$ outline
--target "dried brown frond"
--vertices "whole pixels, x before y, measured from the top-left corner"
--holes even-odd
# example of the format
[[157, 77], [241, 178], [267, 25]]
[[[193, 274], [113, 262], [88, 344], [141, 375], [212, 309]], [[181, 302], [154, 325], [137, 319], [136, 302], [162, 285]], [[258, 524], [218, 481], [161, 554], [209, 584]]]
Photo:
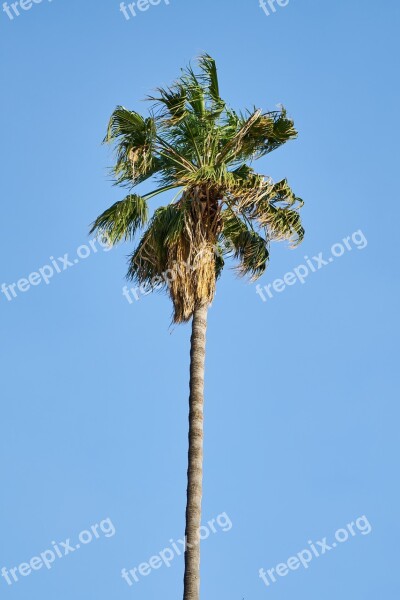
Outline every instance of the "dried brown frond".
[[178, 323], [188, 321], [191, 317], [196, 306], [201, 303], [210, 304], [214, 298], [216, 282], [215, 252], [217, 220], [209, 209], [209, 203], [202, 196], [201, 189], [190, 190], [191, 201], [190, 208], [186, 213], [184, 228], [177, 241], [170, 249], [168, 256], [169, 267], [173, 273], [172, 280], [169, 285], [169, 292], [174, 308], [173, 322]]

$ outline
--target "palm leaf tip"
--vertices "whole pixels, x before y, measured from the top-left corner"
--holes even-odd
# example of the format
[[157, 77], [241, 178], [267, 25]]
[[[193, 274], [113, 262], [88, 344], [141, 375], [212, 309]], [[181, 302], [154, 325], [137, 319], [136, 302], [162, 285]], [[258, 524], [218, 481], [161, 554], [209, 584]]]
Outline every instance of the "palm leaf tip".
[[218, 73], [217, 71], [216, 62], [211, 56], [205, 53], [199, 57], [198, 61], [202, 74], [200, 77], [205, 83], [208, 89], [208, 91], [212, 99], [217, 103], [223, 103], [220, 95]]

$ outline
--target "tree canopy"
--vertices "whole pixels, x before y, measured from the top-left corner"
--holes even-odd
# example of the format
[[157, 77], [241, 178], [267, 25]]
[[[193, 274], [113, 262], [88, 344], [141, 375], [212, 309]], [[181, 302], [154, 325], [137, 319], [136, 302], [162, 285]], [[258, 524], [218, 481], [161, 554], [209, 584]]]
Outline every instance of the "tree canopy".
[[[256, 108], [237, 113], [221, 98], [215, 60], [205, 53], [199, 58], [197, 72], [190, 66], [183, 70], [178, 80], [170, 88], [160, 88], [150, 97], [151, 107], [147, 117], [118, 105], [112, 115], [104, 142], [115, 145], [116, 161], [112, 171], [116, 184], [128, 188], [128, 195], [101, 214], [94, 222], [91, 230], [106, 234], [113, 245], [123, 240], [134, 240], [135, 248], [129, 259], [128, 277], [140, 284], [154, 288], [164, 283], [174, 305], [174, 322], [189, 321], [198, 302], [212, 302], [216, 283], [228, 256], [236, 260], [238, 273], [256, 280], [265, 270], [268, 264], [270, 241], [287, 239], [294, 245], [300, 243], [304, 235], [299, 210], [303, 203], [293, 192], [286, 179], [275, 183], [271, 178], [254, 172], [251, 164], [297, 136], [293, 121], [289, 118], [285, 109], [266, 112]], [[163, 192], [171, 192], [171, 203], [151, 211], [150, 200]], [[154, 180], [154, 191], [141, 195], [134, 192], [138, 185], [150, 179]], [[163, 275], [167, 271], [173, 274], [168, 285]]]

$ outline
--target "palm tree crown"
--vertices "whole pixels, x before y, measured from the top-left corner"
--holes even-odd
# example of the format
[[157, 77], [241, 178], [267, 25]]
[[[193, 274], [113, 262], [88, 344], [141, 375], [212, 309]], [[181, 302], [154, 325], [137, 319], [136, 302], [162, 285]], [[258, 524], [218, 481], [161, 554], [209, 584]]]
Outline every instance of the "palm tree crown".
[[[120, 106], [112, 114], [104, 142], [115, 144], [116, 160], [113, 172], [116, 183], [131, 189], [125, 199], [114, 204], [96, 219], [91, 230], [106, 234], [111, 243], [133, 239], [141, 229], [142, 233], [129, 260], [128, 277], [139, 284], [153, 288], [165, 285], [173, 303], [175, 323], [190, 320], [198, 304], [209, 304], [214, 297], [216, 281], [223, 269], [226, 256], [236, 258], [238, 273], [256, 279], [265, 271], [269, 258], [270, 241], [288, 239], [295, 245], [302, 240], [304, 233], [299, 213], [302, 202], [293, 192], [285, 179], [275, 184], [270, 178], [255, 172], [248, 164], [269, 153], [298, 135], [284, 108], [269, 113], [255, 108], [240, 114], [234, 111], [221, 99], [215, 61], [205, 53], [198, 60], [198, 74], [189, 66], [171, 87], [157, 89], [157, 97], [148, 97], [153, 102], [148, 118]], [[178, 191], [169, 204], [157, 209], [150, 215], [148, 202], [156, 195], [174, 189]], [[133, 188], [151, 178], [155, 180], [155, 190], [144, 195], [132, 193]], [[173, 274], [166, 280], [165, 272]]]

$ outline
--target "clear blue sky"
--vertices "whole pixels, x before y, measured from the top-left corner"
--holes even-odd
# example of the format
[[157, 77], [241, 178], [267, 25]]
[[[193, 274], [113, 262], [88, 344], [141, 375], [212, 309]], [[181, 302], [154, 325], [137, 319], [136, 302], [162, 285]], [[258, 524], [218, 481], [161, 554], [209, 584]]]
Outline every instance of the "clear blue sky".
[[[398, 351], [398, 211], [397, 193], [399, 88], [395, 78], [399, 14], [398, 2], [294, 0], [267, 16], [255, 0], [170, 0], [126, 20], [116, 0], [45, 0], [11, 20], [4, 11], [0, 13], [1, 80], [2, 216], [0, 223], [1, 283], [14, 284], [67, 253], [73, 262], [80, 246], [88, 242], [88, 226], [97, 214], [125, 193], [111, 186], [107, 173], [112, 154], [100, 144], [109, 115], [118, 103], [144, 112], [143, 98], [157, 86], [170, 83], [188, 61], [205, 50], [218, 60], [223, 95], [238, 109], [256, 105], [268, 110], [283, 102], [299, 129], [299, 138], [262, 160], [256, 168], [276, 179], [287, 176], [296, 193], [305, 199], [303, 218], [307, 233], [304, 244], [294, 251], [281, 244], [273, 245], [271, 265], [259, 283], [266, 287], [321, 251], [327, 261], [332, 246], [360, 229], [368, 243], [363, 249], [354, 245], [329, 264], [263, 302], [252, 287], [226, 270], [210, 313], [206, 390], [204, 522], [226, 511], [233, 525], [230, 531], [219, 530], [203, 543], [202, 598], [207, 599], [251, 600], [301, 598], [372, 600], [398, 596], [398, 383], [396, 355]], [[169, 328], [171, 308], [165, 296], [146, 296], [130, 305], [122, 295], [128, 246], [108, 252], [98, 251], [44, 283], [33, 286], [10, 301], [0, 293], [1, 343], [1, 538], [0, 567], [15, 568], [69, 537], [75, 546], [80, 532], [110, 517], [115, 531], [34, 572], [9, 585], [0, 577], [0, 597], [13, 599], [175, 599], [181, 597], [183, 565], [180, 557], [129, 587], [120, 573], [150, 559], [183, 534], [186, 474], [189, 326]], [[365, 514], [373, 528], [369, 536], [359, 532], [337, 548], [266, 587], [259, 577], [259, 568], [270, 569], [307, 547], [308, 540], [320, 540]]]

